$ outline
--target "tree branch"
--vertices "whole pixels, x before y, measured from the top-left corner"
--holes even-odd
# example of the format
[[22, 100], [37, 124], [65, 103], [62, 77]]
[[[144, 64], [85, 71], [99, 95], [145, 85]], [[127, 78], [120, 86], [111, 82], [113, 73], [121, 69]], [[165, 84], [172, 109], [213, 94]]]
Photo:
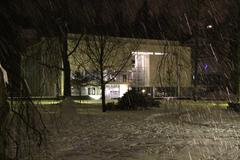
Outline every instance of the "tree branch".
[[81, 35], [78, 40], [77, 43], [71, 52], [69, 52], [68, 56], [67, 54], [68, 57], [72, 55], [77, 49], [83, 36], [84, 35]]

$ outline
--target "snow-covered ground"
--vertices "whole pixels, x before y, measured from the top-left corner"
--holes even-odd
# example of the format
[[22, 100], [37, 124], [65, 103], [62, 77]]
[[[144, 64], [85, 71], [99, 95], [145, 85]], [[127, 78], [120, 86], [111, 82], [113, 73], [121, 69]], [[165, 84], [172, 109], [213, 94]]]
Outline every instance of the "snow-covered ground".
[[200, 109], [184, 107], [183, 108], [173, 107], [163, 107], [140, 111], [111, 111], [104, 113], [101, 112], [101, 108], [97, 106], [64, 105], [62, 106], [57, 105], [42, 114], [50, 130], [50, 134], [49, 139], [52, 156], [59, 160], [229, 160], [240, 159], [240, 116], [236, 113], [224, 110], [216, 109], [207, 109], [209, 108]]

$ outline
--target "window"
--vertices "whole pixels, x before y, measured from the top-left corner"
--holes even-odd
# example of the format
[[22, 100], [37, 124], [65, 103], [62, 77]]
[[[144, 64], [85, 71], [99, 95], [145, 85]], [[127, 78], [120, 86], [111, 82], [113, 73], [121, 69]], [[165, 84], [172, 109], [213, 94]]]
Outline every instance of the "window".
[[88, 95], [91, 95], [91, 88], [88, 88]]
[[95, 95], [96, 93], [96, 89], [94, 88], [88, 88], [88, 95]]
[[131, 60], [132, 67], [135, 68], [135, 56], [133, 56]]

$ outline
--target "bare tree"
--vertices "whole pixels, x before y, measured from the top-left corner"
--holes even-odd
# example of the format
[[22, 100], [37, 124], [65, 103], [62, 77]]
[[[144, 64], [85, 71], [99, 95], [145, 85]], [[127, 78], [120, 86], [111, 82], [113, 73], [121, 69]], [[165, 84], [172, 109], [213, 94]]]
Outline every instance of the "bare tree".
[[239, 1], [235, 1], [229, 0], [231, 1], [224, 2], [227, 4], [225, 5], [228, 12], [226, 12], [227, 14], [224, 25], [222, 25], [223, 31], [227, 41], [229, 42], [229, 51], [228, 49], [229, 54], [228, 58], [230, 61], [230, 72], [231, 70], [230, 79], [230, 88], [232, 93], [239, 96], [240, 88], [240, 82], [239, 84], [240, 76], [240, 53], [239, 55], [240, 49], [239, 43], [240, 41], [240, 17], [239, 19], [240, 11], [240, 3]]
[[[70, 18], [72, 16], [77, 19], [77, 15], [71, 15], [72, 12], [70, 10], [71, 6], [68, 0], [60, 0], [38, 1], [33, 1], [29, 0], [25, 2], [19, 2], [18, 6], [21, 6], [19, 10], [24, 10], [24, 12], [20, 14], [21, 16], [26, 18], [30, 23], [30, 28], [36, 30], [39, 36], [48, 39], [52, 39], [53, 41], [57, 41], [60, 43], [53, 43], [58, 45], [59, 51], [56, 56], [62, 57], [61, 58], [62, 63], [61, 68], [62, 73], [63, 71], [64, 80], [64, 84], [63, 93], [64, 97], [71, 97], [71, 90], [70, 77], [71, 71], [69, 59], [69, 56], [75, 52], [74, 47], [72, 51], [69, 50], [68, 43], [68, 38]], [[52, 67], [51, 64], [44, 64], [48, 67]], [[78, 45], [80, 40], [75, 44]], [[79, 17], [82, 15], [78, 15]]]
[[102, 34], [100, 35], [89, 35], [84, 37], [84, 42], [83, 46], [81, 50], [82, 55], [81, 57], [81, 61], [86, 63], [82, 63], [84, 68], [91, 76], [96, 83], [101, 86], [102, 104], [102, 111], [104, 112], [106, 111], [105, 92], [106, 84], [112, 81], [126, 68], [129, 63], [130, 58], [132, 57], [132, 53], [137, 47], [137, 42], [133, 40], [130, 44], [128, 39], [121, 39], [116, 37], [114, 38], [107, 35]]
[[56, 18], [52, 20], [54, 20], [56, 25], [56, 29], [58, 30], [57, 37], [58, 35], [61, 46], [61, 56], [63, 69], [64, 81], [64, 89], [63, 93], [64, 97], [70, 97], [71, 95], [71, 71], [69, 59], [69, 56], [73, 54], [75, 51], [80, 42], [81, 38], [81, 35], [80, 37], [72, 51], [69, 51], [68, 48], [68, 34], [69, 30], [68, 26], [69, 10], [69, 5], [68, 1], [60, 0], [62, 1], [57, 1], [49, 2], [50, 14], [51, 15]]
[[9, 111], [10, 109], [7, 100], [6, 84], [4, 82], [4, 76], [2, 71], [0, 67], [0, 118], [1, 116], [0, 123], [0, 132], [1, 130], [0, 139], [0, 157], [3, 157], [1, 158], [6, 159], [6, 155], [5, 151], [7, 138], [7, 133], [5, 132], [4, 131], [6, 127], [6, 124], [7, 118], [9, 115]]
[[[10, 85], [11, 89], [7, 91], [7, 87], [4, 83], [3, 78], [2, 71], [0, 71], [0, 156], [2, 160], [16, 159], [20, 159], [22, 157], [35, 157], [36, 150], [41, 151], [45, 140], [46, 129], [40, 114], [38, 110], [31, 100], [27, 87], [21, 74], [15, 72], [10, 68], [12, 64], [11, 57], [15, 57], [15, 60], [22, 56], [22, 52], [24, 49], [23, 40], [19, 33], [17, 29], [16, 29], [18, 25], [10, 19], [9, 10], [6, 10], [5, 6], [1, 4], [0, 19], [4, 23], [0, 25], [0, 62], [7, 71], [8, 76], [15, 74], [15, 77], [10, 76]], [[11, 107], [7, 100], [7, 96], [12, 94], [12, 92], [19, 92], [27, 100], [23, 101], [21, 100], [11, 103]], [[19, 64], [16, 64], [15, 67], [20, 68]], [[20, 38], [17, 40], [13, 40], [17, 37]], [[17, 84], [21, 84], [22, 88]]]

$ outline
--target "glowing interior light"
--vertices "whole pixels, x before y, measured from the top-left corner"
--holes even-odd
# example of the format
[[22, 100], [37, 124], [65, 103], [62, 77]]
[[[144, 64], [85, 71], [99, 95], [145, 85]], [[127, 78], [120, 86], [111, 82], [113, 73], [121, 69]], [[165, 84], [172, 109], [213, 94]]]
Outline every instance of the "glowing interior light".
[[153, 55], [153, 52], [142, 52], [136, 51], [138, 52], [132, 52], [132, 54], [137, 55]]
[[145, 52], [135, 51], [137, 52], [132, 52], [133, 55], [154, 55], [152, 54], [157, 55], [164, 55], [167, 53], [157, 52]]
[[166, 53], [159, 52], [155, 52], [155, 55], [165, 55]]
[[120, 86], [120, 97], [122, 97], [128, 90], [129, 89], [128, 84], [120, 84], [119, 88]]
[[95, 100], [97, 100], [101, 99], [101, 95], [89, 95], [89, 97]]
[[142, 89], [142, 93], [145, 93], [147, 91], [144, 89]]

